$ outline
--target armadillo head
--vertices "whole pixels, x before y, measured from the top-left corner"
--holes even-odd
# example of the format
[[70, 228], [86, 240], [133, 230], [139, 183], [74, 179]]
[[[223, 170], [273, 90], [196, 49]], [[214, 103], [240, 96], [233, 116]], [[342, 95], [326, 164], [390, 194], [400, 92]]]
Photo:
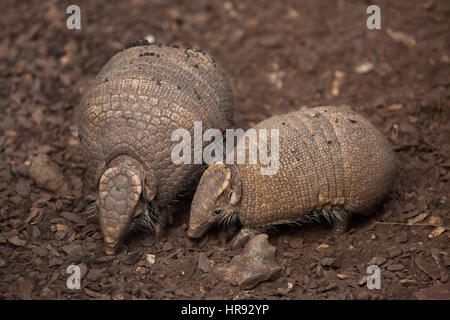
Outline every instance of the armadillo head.
[[241, 192], [242, 188], [238, 168], [234, 165], [227, 165], [220, 163], [216, 163], [209, 166], [202, 176], [196, 191], [191, 207], [189, 226], [187, 233], [190, 238], [199, 238], [211, 227], [220, 223], [230, 223], [238, 217], [238, 204], [241, 198]]
[[156, 194], [155, 189], [149, 181], [144, 172], [144, 168], [135, 160], [128, 156], [122, 155], [113, 160], [101, 176], [99, 183], [98, 203], [99, 209], [100, 225], [103, 235], [107, 254], [115, 254], [128, 233], [137, 208], [152, 200]]

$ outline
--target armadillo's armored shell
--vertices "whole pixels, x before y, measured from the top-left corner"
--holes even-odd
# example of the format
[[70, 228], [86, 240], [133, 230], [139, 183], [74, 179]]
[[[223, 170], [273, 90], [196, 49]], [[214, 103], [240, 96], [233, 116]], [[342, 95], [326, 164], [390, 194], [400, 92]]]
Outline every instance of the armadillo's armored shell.
[[202, 121], [203, 129], [216, 128], [222, 131], [232, 123], [232, 94], [229, 83], [223, 71], [214, 61], [212, 57], [202, 51], [178, 46], [145, 45], [133, 47], [118, 53], [104, 66], [83, 98], [78, 109], [79, 132], [82, 146], [97, 183], [110, 161], [121, 154], [129, 155], [143, 165], [146, 172], [152, 171], [157, 185], [157, 198], [159, 206], [164, 206], [170, 203], [185, 184], [199, 173], [200, 166], [191, 165], [183, 166], [173, 164], [171, 157], [172, 147], [180, 141], [171, 141], [172, 132], [180, 127], [186, 129], [193, 135], [194, 121]]
[[239, 165], [242, 187], [242, 198], [240, 218], [243, 225], [250, 226], [286, 223], [295, 221], [313, 210], [324, 209], [344, 210], [354, 213], [365, 213], [388, 193], [396, 175], [396, 158], [386, 138], [369, 122], [354, 112], [346, 111], [331, 107], [319, 107], [270, 118], [256, 125], [255, 129], [279, 129], [279, 168], [275, 175], [261, 175], [261, 165]]

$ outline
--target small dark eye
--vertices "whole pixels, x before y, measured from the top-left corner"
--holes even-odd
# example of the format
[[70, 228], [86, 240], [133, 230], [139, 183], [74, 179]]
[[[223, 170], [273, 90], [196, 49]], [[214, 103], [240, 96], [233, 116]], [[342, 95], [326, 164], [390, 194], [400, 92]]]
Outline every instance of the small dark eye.
[[222, 210], [218, 209], [216, 209], [213, 211], [214, 215], [220, 215], [222, 212]]

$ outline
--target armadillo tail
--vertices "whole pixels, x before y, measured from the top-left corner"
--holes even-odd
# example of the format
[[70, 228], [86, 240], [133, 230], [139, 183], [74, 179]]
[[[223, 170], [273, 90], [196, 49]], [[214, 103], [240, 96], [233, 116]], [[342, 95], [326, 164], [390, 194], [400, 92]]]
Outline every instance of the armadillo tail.
[[139, 170], [129, 166], [118, 165], [109, 168], [103, 174], [100, 180], [99, 185], [98, 203], [99, 207], [100, 226], [104, 238], [107, 254], [115, 254], [123, 241], [129, 230], [137, 208], [142, 191], [142, 178]]

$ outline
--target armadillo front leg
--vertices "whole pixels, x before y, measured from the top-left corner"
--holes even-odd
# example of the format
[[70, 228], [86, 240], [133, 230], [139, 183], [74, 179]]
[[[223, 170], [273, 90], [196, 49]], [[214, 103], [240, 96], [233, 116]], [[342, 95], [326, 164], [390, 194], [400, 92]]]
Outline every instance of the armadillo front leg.
[[142, 191], [141, 174], [141, 170], [126, 163], [122, 163], [111, 167], [105, 171], [100, 179], [98, 200], [101, 231], [102, 231], [105, 243], [107, 254], [115, 254], [119, 248], [130, 228]]
[[263, 233], [263, 228], [244, 227], [239, 231], [233, 239], [231, 244], [233, 249], [244, 247], [247, 242], [252, 238], [261, 233]]
[[343, 211], [339, 211], [339, 212], [334, 213], [334, 217], [332, 220], [332, 226], [333, 234], [337, 236], [345, 234], [350, 228], [351, 218], [351, 214], [347, 212]]
[[158, 241], [161, 241], [163, 237], [166, 226], [170, 224], [173, 224], [174, 219], [173, 218], [174, 209], [171, 207], [167, 207], [159, 210], [159, 214], [155, 228], [155, 236]]

